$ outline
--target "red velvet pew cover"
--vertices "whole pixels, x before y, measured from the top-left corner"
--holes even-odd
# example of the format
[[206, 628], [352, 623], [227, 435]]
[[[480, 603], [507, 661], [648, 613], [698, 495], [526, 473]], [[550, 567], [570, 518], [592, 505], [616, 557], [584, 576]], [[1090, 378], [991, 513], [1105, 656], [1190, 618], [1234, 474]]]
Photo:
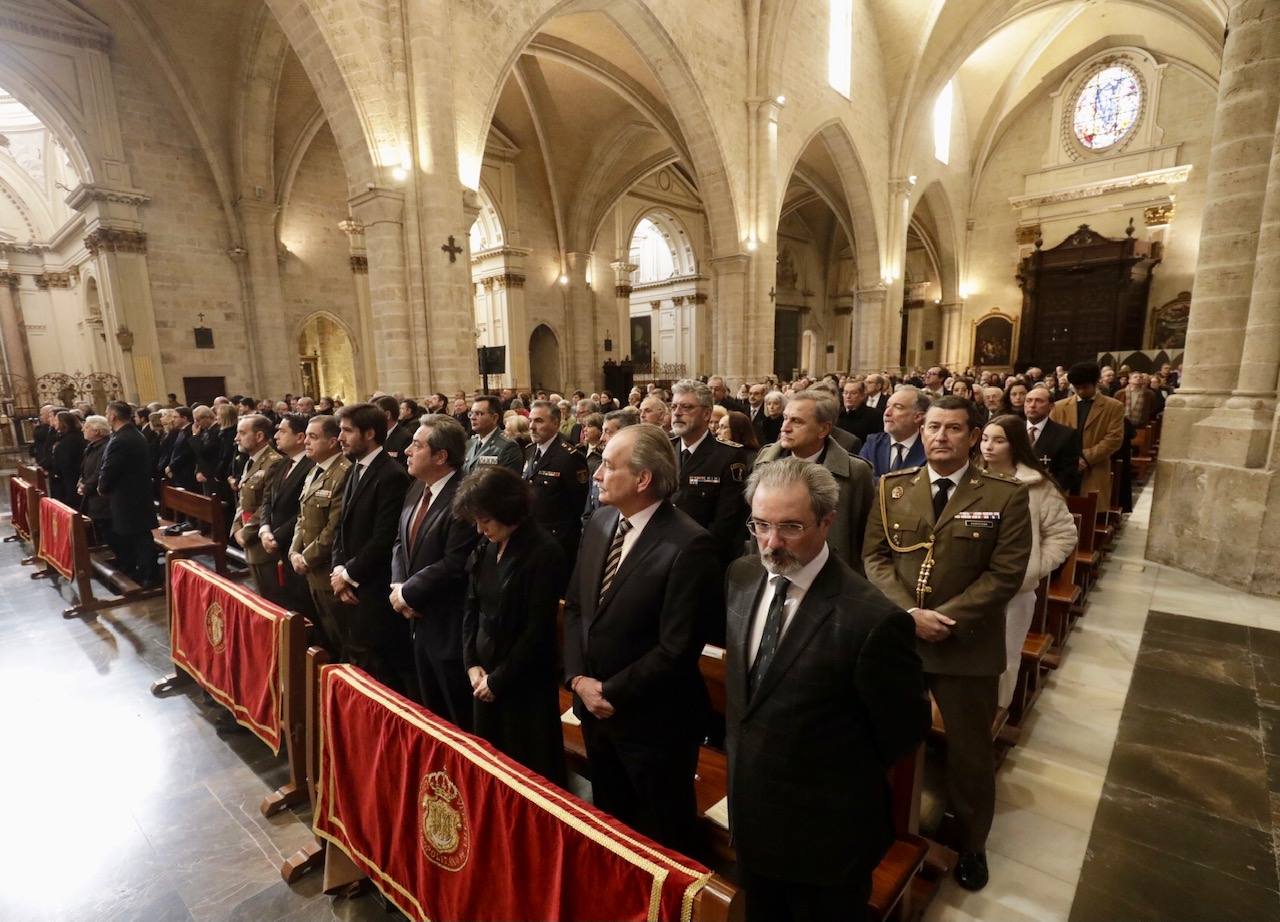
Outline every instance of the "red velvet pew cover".
[[25, 487], [25, 481], [16, 476], [10, 476], [9, 483], [11, 518], [11, 522], [17, 533], [23, 536], [30, 536], [30, 530], [27, 506], [27, 493]]
[[74, 517], [79, 514], [64, 503], [43, 496], [40, 501], [39, 515], [40, 527], [39, 548], [38, 557], [45, 561], [66, 579], [73, 579], [75, 565], [72, 547], [72, 532]]
[[356, 667], [336, 664], [321, 671], [321, 742], [315, 832], [343, 850], [410, 919], [469, 920], [555, 919], [560, 920], [689, 920], [694, 898], [711, 875], [704, 867], [656, 844], [497, 752], [494, 748], [382, 686]]
[[281, 744], [280, 704], [282, 691], [280, 652], [286, 611], [241, 586], [190, 560], [175, 560], [170, 564], [169, 585], [171, 652], [173, 661], [234, 715], [235, 720], [255, 734], [277, 754]]

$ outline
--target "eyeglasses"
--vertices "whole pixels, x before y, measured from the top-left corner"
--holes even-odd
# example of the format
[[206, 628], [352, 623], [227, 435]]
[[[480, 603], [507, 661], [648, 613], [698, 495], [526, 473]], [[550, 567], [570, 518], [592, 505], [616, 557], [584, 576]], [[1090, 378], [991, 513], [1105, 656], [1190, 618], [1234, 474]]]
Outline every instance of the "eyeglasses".
[[797, 538], [812, 526], [796, 522], [772, 523], [752, 518], [747, 521], [748, 531], [755, 537], [767, 537], [772, 533], [776, 531], [784, 540]]

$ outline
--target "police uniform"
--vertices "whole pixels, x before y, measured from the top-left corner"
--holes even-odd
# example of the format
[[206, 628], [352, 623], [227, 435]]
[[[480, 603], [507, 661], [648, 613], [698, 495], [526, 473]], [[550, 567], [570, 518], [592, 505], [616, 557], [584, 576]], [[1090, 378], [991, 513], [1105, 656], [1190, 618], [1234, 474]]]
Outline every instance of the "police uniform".
[[566, 563], [566, 578], [575, 563], [582, 522], [581, 518], [587, 496], [589, 478], [585, 459], [581, 453], [557, 434], [548, 443], [545, 451], [539, 456], [537, 443], [530, 444], [525, 452], [524, 479], [532, 484], [534, 496], [532, 518], [547, 529], [563, 550]]
[[1031, 526], [1026, 489], [1014, 479], [969, 467], [950, 478], [957, 482], [941, 515], [935, 519], [933, 500], [935, 490], [927, 466], [886, 473], [879, 481], [877, 505], [868, 519], [863, 558], [868, 579], [891, 600], [908, 609], [932, 609], [956, 621], [949, 636], [936, 643], [917, 638], [917, 648], [947, 731], [947, 789], [961, 829], [961, 849], [973, 852], [983, 852], [994, 811], [995, 785], [991, 730], [996, 714], [999, 677], [1006, 667], [1004, 610], [1020, 587], [1028, 562], [1031, 544]]
[[286, 459], [269, 442], [261, 451], [256, 460], [249, 461], [239, 482], [237, 507], [233, 523], [236, 541], [244, 551], [245, 559], [254, 574], [259, 594], [270, 599], [272, 591], [270, 581], [274, 576], [275, 557], [262, 546], [258, 532], [263, 522], [259, 510], [275, 477], [276, 467]]
[[468, 441], [462, 472], [464, 477], [478, 467], [497, 465], [504, 466], [517, 473], [521, 473], [525, 462], [524, 454], [520, 446], [509, 438], [500, 430], [495, 430], [489, 434], [488, 440], [481, 444], [482, 440], [478, 435], [472, 435]]
[[327, 470], [315, 467], [304, 482], [299, 513], [289, 554], [301, 554], [308, 567], [306, 580], [328, 647], [339, 659], [343, 658], [342, 635], [340, 630], [339, 605], [330, 583], [334, 535], [341, 517], [343, 491], [352, 463], [340, 453], [333, 457]]
[[708, 433], [686, 460], [683, 456], [684, 446], [679, 436], [672, 439], [679, 470], [678, 486], [670, 501], [710, 532], [716, 540], [720, 562], [725, 567], [744, 552], [746, 537], [745, 526], [748, 515], [743, 493], [749, 467], [743, 446], [735, 442], [720, 442]]

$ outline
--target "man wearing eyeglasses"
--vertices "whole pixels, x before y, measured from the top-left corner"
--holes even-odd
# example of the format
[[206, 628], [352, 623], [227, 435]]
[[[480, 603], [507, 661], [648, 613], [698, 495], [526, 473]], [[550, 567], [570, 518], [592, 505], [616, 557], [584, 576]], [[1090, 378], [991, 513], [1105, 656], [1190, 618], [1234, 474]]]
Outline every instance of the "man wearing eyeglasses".
[[880, 591], [911, 614], [928, 684], [947, 731], [946, 782], [949, 800], [957, 819], [960, 856], [954, 873], [959, 884], [969, 890], [982, 890], [988, 879], [985, 845], [996, 805], [992, 732], [997, 711], [999, 678], [1005, 668], [1005, 607], [1021, 585], [1032, 545], [1027, 489], [1015, 480], [970, 466], [970, 455], [980, 435], [975, 404], [963, 398], [947, 395], [929, 406], [922, 435], [927, 457], [926, 466], [886, 473], [879, 482], [877, 507], [869, 517], [864, 547], [866, 575]]
[[837, 518], [840, 490], [829, 469], [797, 458], [784, 458], [755, 468], [745, 487], [752, 514], [748, 522], [760, 554], [741, 558], [730, 566], [727, 579], [726, 730], [730, 795], [729, 815], [746, 902], [746, 920], [864, 918], [873, 871], [894, 839], [886, 770], [920, 743], [928, 729], [930, 713], [912, 619], [829, 550], [829, 533]]
[[501, 413], [499, 397], [491, 395], [481, 395], [474, 400], [468, 416], [473, 434], [467, 444], [466, 454], [462, 470], [464, 477], [480, 465], [501, 465], [520, 474], [524, 465], [524, 456], [519, 446], [503, 434], [499, 427]]

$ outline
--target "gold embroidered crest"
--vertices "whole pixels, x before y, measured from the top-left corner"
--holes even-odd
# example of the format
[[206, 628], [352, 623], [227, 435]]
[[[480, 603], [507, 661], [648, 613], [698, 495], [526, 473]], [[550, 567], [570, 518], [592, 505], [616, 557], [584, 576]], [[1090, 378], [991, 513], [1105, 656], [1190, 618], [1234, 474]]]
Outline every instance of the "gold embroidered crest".
[[900, 485], [893, 487], [891, 494], [891, 498], [896, 500], [901, 498], [904, 494], [904, 488]]
[[419, 806], [421, 814], [421, 845], [426, 858], [443, 869], [456, 872], [466, 865], [470, 854], [471, 835], [461, 794], [446, 772], [436, 771], [425, 774], [419, 787]]
[[225, 620], [219, 603], [213, 601], [205, 611], [205, 625], [207, 638], [214, 651], [220, 653], [225, 647]]

